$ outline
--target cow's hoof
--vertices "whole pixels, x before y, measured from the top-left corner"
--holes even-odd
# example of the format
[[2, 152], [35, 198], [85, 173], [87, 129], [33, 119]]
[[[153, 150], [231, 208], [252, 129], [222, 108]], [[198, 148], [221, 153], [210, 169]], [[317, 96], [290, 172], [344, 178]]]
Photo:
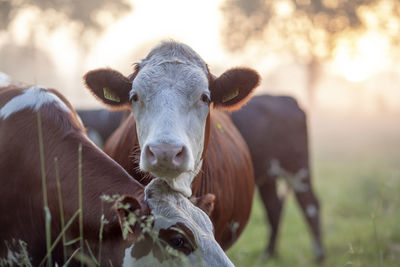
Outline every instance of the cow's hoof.
[[314, 257], [316, 263], [319, 264], [323, 264], [325, 261], [325, 256], [322, 252], [322, 254], [316, 255], [315, 258]]

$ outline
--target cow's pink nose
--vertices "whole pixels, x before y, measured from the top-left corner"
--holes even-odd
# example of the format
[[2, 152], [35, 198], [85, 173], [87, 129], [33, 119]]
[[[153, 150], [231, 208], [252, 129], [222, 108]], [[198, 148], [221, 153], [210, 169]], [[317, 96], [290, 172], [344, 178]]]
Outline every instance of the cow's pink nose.
[[158, 145], [148, 145], [145, 150], [145, 156], [147, 160], [151, 167], [157, 167], [157, 166], [165, 168], [178, 169], [182, 167], [185, 162], [187, 158], [187, 150], [184, 146], [164, 144]]

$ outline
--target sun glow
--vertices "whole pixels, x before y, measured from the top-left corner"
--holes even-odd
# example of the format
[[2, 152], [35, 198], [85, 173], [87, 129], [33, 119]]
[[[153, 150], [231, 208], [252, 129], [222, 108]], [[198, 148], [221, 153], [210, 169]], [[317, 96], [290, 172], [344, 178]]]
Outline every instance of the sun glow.
[[360, 82], [364, 80], [372, 74], [379, 72], [381, 68], [385, 65], [388, 51], [388, 42], [386, 38], [380, 34], [375, 32], [369, 32], [354, 41], [350, 39], [345, 39], [340, 42], [335, 52], [335, 56], [333, 62], [334, 71], [345, 77], [348, 81], [355, 82]]
[[144, 45], [148, 48], [160, 40], [170, 38], [187, 43], [201, 55], [205, 58], [212, 58], [217, 61], [221, 59], [222, 49], [219, 44], [219, 23], [220, 17], [219, 6], [219, 2], [211, 0], [197, 1], [173, 0], [169, 1], [147, 0], [137, 0], [133, 2], [134, 9], [133, 12], [109, 27], [103, 36], [98, 42], [90, 55], [87, 64], [91, 67], [107, 64], [118, 64], [124, 61], [126, 65], [133, 63], [134, 58], [126, 58], [126, 56], [139, 53], [143, 57], [148, 50], [142, 51]]

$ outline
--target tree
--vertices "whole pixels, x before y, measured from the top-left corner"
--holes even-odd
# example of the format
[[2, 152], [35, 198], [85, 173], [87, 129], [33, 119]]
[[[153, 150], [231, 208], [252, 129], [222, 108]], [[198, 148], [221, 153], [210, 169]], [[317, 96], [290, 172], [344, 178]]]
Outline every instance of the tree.
[[[237, 51], [252, 41], [261, 42], [271, 50], [289, 52], [306, 64], [308, 71], [307, 85], [309, 105], [313, 104], [315, 89], [321, 62], [330, 59], [334, 55], [335, 49], [342, 38], [352, 38], [372, 27], [389, 37], [392, 47], [396, 47], [399, 43], [400, 37], [399, 33], [400, 23], [400, 1], [396, 0], [279, 0], [275, 1], [261, 0], [226, 0], [222, 8], [226, 22], [222, 29], [222, 33], [225, 47], [231, 51]], [[383, 11], [379, 13], [371, 12], [379, 9]]]
[[[96, 13], [103, 11], [115, 17], [119, 16], [131, 10], [131, 5], [124, 0], [109, 1], [105, 0], [83, 0], [85, 1], [77, 0], [2, 0], [0, 3], [0, 30], [7, 30], [10, 25], [20, 12], [29, 8], [37, 8], [44, 12], [51, 10], [58, 12], [67, 17], [69, 21], [78, 23], [85, 27], [99, 30], [102, 26], [100, 21], [96, 17]], [[61, 23], [60, 21], [54, 21], [47, 26], [54, 27]]]

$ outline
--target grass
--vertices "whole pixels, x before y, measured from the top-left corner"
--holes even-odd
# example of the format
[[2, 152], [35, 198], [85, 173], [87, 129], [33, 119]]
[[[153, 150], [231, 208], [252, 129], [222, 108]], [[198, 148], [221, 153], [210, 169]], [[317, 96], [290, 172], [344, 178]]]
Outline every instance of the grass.
[[[349, 122], [345, 125], [341, 122], [330, 120], [322, 121], [312, 120], [310, 139], [311, 143], [313, 183], [320, 200], [322, 208], [322, 224], [327, 258], [323, 266], [390, 267], [400, 266], [400, 127], [386, 120], [379, 121], [359, 120]], [[286, 198], [278, 243], [278, 256], [266, 263], [259, 260], [266, 246], [268, 238], [268, 225], [265, 219], [265, 213], [258, 194], [256, 194], [250, 220], [241, 237], [229, 251], [228, 255], [236, 266], [275, 266], [279, 267], [290, 266], [319, 266], [313, 263], [311, 241], [311, 237], [302, 215], [292, 194]], [[60, 241], [67, 247], [69, 243], [82, 242], [81, 248], [69, 255], [66, 265], [83, 250], [83, 239], [82, 235], [76, 240], [66, 242], [63, 237], [65, 232], [77, 217], [81, 215], [80, 208], [68, 221], [52, 244], [48, 244], [49, 257], [55, 245]], [[25, 245], [20, 241], [20, 252], [14, 255], [23, 266], [30, 266]], [[101, 218], [99, 240], [100, 246], [102, 241], [103, 218]], [[96, 259], [92, 250], [87, 246], [90, 257], [81, 260]], [[97, 257], [100, 262], [101, 256], [100, 250]], [[8, 259], [0, 259], [0, 265]], [[47, 257], [43, 261], [52, 262]]]
[[[322, 222], [325, 248], [327, 257], [323, 267], [338, 266], [353, 266], [360, 267], [381, 266], [390, 267], [400, 266], [400, 129], [396, 128], [385, 129], [381, 125], [388, 122], [375, 122], [368, 128], [370, 132], [365, 132], [365, 122], [352, 122], [356, 125], [344, 129], [328, 130], [314, 121], [314, 126], [311, 131], [312, 143], [313, 184], [322, 206]], [[278, 257], [266, 262], [260, 262], [259, 259], [267, 243], [268, 231], [268, 225], [265, 220], [265, 214], [260, 198], [256, 195], [250, 220], [248, 225], [237, 243], [228, 251], [228, 255], [237, 266], [319, 266], [313, 262], [312, 256], [311, 237], [292, 193], [287, 197], [284, 209], [278, 244]]]

